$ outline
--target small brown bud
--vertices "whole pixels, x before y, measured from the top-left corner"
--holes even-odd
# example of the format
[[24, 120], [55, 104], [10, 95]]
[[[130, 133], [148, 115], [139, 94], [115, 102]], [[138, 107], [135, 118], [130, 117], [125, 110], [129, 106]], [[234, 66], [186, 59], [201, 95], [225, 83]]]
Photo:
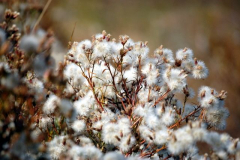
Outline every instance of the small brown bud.
[[131, 135], [128, 136], [127, 144], [129, 145], [131, 141]]
[[172, 135], [173, 141], [176, 142], [177, 140], [176, 136], [174, 135]]
[[213, 104], [213, 100], [212, 98], [209, 102], [209, 104]]
[[119, 141], [121, 141], [121, 139], [117, 136], [114, 137]]
[[120, 133], [120, 137], [123, 137], [123, 133], [121, 129]]
[[214, 89], [212, 89], [211, 92], [212, 95], [214, 95]]
[[111, 34], [107, 34], [106, 39], [107, 37], [107, 41], [110, 41]]
[[192, 121], [190, 119], [188, 122], [189, 127], [192, 128]]
[[165, 110], [165, 105], [166, 104], [162, 103], [162, 111], [164, 114]]
[[16, 19], [19, 15], [19, 13], [15, 11], [16, 12], [13, 12], [9, 9], [8, 8], [5, 12], [5, 19]]
[[208, 158], [208, 154], [206, 152], [204, 155], [204, 160], [207, 160]]
[[202, 70], [203, 69], [202, 66], [198, 65], [197, 66], [197, 70]]
[[194, 58], [195, 65], [199, 64], [198, 63], [197, 58]]
[[64, 139], [62, 143], [64, 145], [66, 145], [66, 139]]
[[130, 51], [134, 48], [132, 46], [130, 47], [128, 47], [128, 51]]
[[102, 33], [103, 36], [106, 36], [107, 34], [105, 30], [103, 30]]
[[238, 138], [234, 140], [234, 147], [236, 150], [239, 140], [239, 138]]
[[163, 50], [159, 50], [158, 53], [161, 57], [163, 54]]
[[224, 100], [227, 96], [227, 92], [223, 90], [222, 90], [218, 96], [217, 96], [220, 100]]
[[82, 47], [83, 50], [85, 50], [85, 44], [83, 44]]
[[183, 52], [185, 52], [189, 49], [185, 47], [183, 50]]
[[169, 62], [166, 57], [162, 57], [162, 59], [165, 63], [169, 63]]
[[175, 62], [175, 66], [180, 67], [182, 62], [181, 60], [177, 60], [176, 58]]
[[128, 50], [121, 49], [120, 52], [121, 57], [124, 57], [126, 54]]
[[151, 136], [149, 136], [150, 140], [151, 140], [155, 139]]
[[206, 97], [205, 96], [206, 91], [204, 91], [200, 93], [200, 97], [202, 98]]

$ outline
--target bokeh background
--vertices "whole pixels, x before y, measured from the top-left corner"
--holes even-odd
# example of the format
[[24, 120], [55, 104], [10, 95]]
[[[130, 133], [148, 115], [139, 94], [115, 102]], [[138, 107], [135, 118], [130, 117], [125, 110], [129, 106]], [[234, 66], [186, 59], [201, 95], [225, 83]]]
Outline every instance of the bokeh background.
[[[148, 41], [151, 53], [162, 44], [164, 47], [172, 49], [174, 52], [181, 48], [187, 47], [193, 49], [196, 57], [205, 62], [209, 69], [209, 77], [205, 80], [190, 80], [190, 87], [194, 88], [196, 93], [201, 85], [208, 85], [220, 91], [223, 89], [229, 92], [226, 101], [226, 106], [230, 111], [227, 128], [224, 132], [228, 132], [232, 137], [240, 137], [240, 0], [211, 0], [213, 1], [203, 0], [199, 1], [195, 0], [171, 0], [167, 1], [159, 0], [52, 0], [51, 4], [40, 23], [41, 27], [45, 29], [51, 28], [62, 45], [62, 51], [59, 51], [59, 58], [61, 56], [60, 52], [66, 52], [68, 42], [71, 38], [74, 26], [76, 24], [72, 40], [77, 41], [91, 38], [91, 36], [105, 30], [117, 39], [119, 35], [125, 34], [130, 36], [134, 41]], [[39, 1], [35, 0], [44, 5], [46, 0]], [[193, 102], [196, 100], [191, 100], [188, 102]]]

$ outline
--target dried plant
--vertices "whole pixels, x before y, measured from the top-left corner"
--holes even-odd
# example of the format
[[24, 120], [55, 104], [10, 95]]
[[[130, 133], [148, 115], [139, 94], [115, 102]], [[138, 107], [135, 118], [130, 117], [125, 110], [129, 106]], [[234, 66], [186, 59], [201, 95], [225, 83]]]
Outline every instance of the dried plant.
[[[190, 104], [189, 99], [194, 98], [194, 90], [188, 86], [187, 78], [204, 79], [208, 76], [208, 70], [203, 61], [194, 58], [192, 49], [186, 48], [178, 50], [175, 55], [171, 50], [161, 46], [154, 51], [154, 57], [150, 57], [147, 42], [135, 42], [126, 35], [120, 36], [118, 42], [104, 31], [100, 34], [94, 35], [91, 40], [69, 43], [70, 49], [56, 69], [54, 60], [51, 56], [51, 48], [54, 38], [52, 31], [42, 31], [35, 26], [33, 30], [29, 29], [22, 32], [14, 23], [20, 14], [6, 9], [4, 21], [1, 25], [0, 36], [1, 48], [0, 53], [1, 57], [0, 68], [0, 142], [1, 158], [10, 159], [100, 159], [108, 160], [117, 159], [205, 159], [236, 159], [240, 149], [239, 139], [234, 139], [225, 133], [221, 134], [213, 130], [222, 130], [226, 128], [226, 120], [229, 115], [228, 109], [224, 107], [224, 101], [228, 92], [223, 90], [219, 92], [207, 86], [201, 87], [198, 92], [198, 102]], [[197, 142], [206, 142], [211, 148], [208, 154], [200, 155]], [[177, 96], [178, 93], [185, 97], [182, 102]]]

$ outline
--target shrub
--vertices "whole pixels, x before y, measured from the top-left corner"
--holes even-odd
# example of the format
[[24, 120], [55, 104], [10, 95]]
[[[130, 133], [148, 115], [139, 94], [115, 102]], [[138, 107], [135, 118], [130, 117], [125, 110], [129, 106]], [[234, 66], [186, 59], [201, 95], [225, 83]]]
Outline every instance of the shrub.
[[[93, 36], [92, 40], [70, 43], [70, 49], [64, 58], [64, 62], [60, 63], [55, 70], [55, 61], [51, 56], [51, 45], [53, 41], [53, 33], [49, 31], [39, 35], [39, 30], [20, 36], [20, 30], [13, 23], [19, 14], [8, 9], [5, 13], [5, 19], [1, 26], [1, 35], [0, 90], [0, 125], [1, 157], [8, 159], [100, 159], [108, 160], [113, 159], [143, 159], [147, 158], [158, 159], [234, 159], [240, 148], [239, 139], [234, 139], [227, 134], [221, 134], [213, 130], [223, 130], [226, 126], [226, 120], [229, 115], [228, 109], [224, 107], [224, 100], [227, 94], [225, 90], [218, 92], [212, 88], [205, 86], [200, 88], [197, 95], [199, 103], [193, 104], [188, 101], [195, 96], [194, 90], [188, 86], [187, 78], [202, 79], [208, 77], [208, 70], [203, 61], [194, 58], [192, 49], [186, 48], [178, 50], [175, 55], [171, 50], [161, 46], [154, 51], [153, 57], [149, 57], [149, 49], [146, 42], [135, 42], [126, 35], [120, 36], [118, 42], [104, 31]], [[199, 155], [198, 142], [206, 142], [211, 148], [210, 154]], [[185, 97], [182, 102], [175, 94], [181, 94]]]

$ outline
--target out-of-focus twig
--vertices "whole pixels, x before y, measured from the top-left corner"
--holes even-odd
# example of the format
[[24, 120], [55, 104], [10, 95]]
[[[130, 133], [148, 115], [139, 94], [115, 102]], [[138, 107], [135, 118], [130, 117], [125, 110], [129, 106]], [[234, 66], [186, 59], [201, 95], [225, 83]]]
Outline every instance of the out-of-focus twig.
[[32, 31], [35, 31], [36, 28], [40, 22], [42, 18], [49, 6], [52, 0], [48, 0], [48, 1], [44, 7], [43, 10], [35, 24]]

